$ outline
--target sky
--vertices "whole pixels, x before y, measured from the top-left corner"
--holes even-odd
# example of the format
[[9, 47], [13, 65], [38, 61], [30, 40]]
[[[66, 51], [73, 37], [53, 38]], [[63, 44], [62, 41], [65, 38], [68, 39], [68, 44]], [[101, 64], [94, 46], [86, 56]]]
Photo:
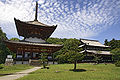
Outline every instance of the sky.
[[57, 27], [53, 34], [52, 33], [51, 37], [64, 38], [75, 38], [79, 39], [82, 38], [89, 39], [98, 40], [102, 43], [104, 43], [104, 39], [108, 39], [108, 41], [114, 38], [120, 40], [120, 0], [4, 0], [0, 0], [0, 26], [5, 33], [6, 33], [8, 38], [16, 37], [22, 39], [22, 37], [19, 37], [17, 33], [15, 24], [14, 19], [14, 17], [22, 21], [30, 21], [34, 20], [35, 10], [35, 2], [38, 1], [39, 6], [38, 11], [38, 20], [43, 23], [49, 25], [57, 25]]

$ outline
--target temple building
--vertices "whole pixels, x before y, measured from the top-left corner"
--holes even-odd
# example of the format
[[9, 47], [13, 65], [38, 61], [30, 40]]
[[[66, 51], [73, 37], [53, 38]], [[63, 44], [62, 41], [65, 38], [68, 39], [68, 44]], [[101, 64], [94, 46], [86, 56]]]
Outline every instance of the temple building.
[[36, 1], [36, 7], [35, 20], [33, 21], [26, 21], [28, 22], [21, 21], [15, 18], [14, 19], [17, 31], [19, 36], [20, 36], [24, 37], [24, 40], [18, 41], [4, 41], [9, 49], [15, 53], [16, 53], [16, 58], [14, 60], [16, 64], [27, 64], [32, 63], [32, 62], [37, 64], [37, 61], [39, 61], [41, 53], [47, 53], [49, 54], [48, 57], [49, 60], [52, 60], [53, 57], [52, 54], [53, 53], [59, 50], [64, 46], [62, 45], [54, 44], [50, 44], [45, 41], [51, 36], [51, 35], [54, 31], [56, 29], [57, 25], [55, 27], [54, 25], [52, 26], [47, 25], [42, 23], [37, 20], [37, 12], [38, 8], [38, 4]]
[[95, 57], [97, 57], [101, 60], [98, 61], [103, 63], [104, 62], [112, 62], [112, 55], [108, 49], [110, 48], [110, 46], [106, 46], [100, 43], [99, 41], [95, 40], [81, 39], [80, 40], [81, 43], [79, 47], [84, 48], [82, 49], [84, 50], [79, 53], [84, 53], [85, 55], [84, 60], [83, 58], [82, 62], [95, 62]]

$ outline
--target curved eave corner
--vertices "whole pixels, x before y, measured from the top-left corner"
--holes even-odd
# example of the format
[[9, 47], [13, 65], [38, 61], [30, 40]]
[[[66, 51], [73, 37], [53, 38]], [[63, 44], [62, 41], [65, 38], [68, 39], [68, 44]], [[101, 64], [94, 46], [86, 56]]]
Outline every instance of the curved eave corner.
[[[49, 26], [49, 25], [43, 24], [44, 23], [38, 22], [37, 20], [38, 24], [31, 24], [30, 22], [34, 22], [34, 21], [27, 21], [28, 22], [20, 21], [19, 19], [14, 18], [15, 24], [17, 24], [19, 22], [19, 23], [27, 24], [27, 25], [39, 26], [39, 27], [55, 27], [56, 29], [57, 25], [52, 25], [52, 26]], [[40, 24], [39, 23], [40, 23]]]

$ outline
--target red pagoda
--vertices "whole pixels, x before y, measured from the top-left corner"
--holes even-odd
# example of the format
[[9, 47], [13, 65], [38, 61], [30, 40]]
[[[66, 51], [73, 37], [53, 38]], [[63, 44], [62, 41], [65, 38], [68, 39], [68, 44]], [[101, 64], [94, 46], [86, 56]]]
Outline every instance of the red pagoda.
[[36, 7], [35, 20], [33, 21], [24, 22], [19, 20], [15, 18], [14, 18], [18, 34], [20, 36], [24, 37], [24, 40], [18, 41], [5, 41], [6, 44], [9, 49], [15, 53], [16, 53], [16, 58], [14, 59], [16, 64], [27, 64], [32, 63], [29, 61], [32, 61], [36, 63], [40, 57], [40, 54], [43, 53], [49, 53], [50, 56], [48, 56], [49, 61], [53, 59], [51, 55], [55, 52], [59, 50], [64, 46], [62, 45], [54, 44], [50, 44], [45, 41], [51, 36], [51, 35], [54, 31], [56, 29], [57, 25], [55, 27], [54, 25], [52, 26], [47, 25], [42, 23], [37, 20], [37, 12], [38, 8], [38, 4], [36, 1]]

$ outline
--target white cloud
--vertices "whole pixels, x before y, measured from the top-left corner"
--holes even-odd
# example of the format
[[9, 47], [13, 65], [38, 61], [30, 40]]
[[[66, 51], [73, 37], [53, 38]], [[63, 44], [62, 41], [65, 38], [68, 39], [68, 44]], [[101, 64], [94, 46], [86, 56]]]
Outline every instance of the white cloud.
[[[120, 14], [120, 1], [118, 0], [111, 0], [113, 1], [105, 0], [98, 0], [95, 2], [96, 1], [81, 0], [77, 0], [77, 2], [75, 2], [75, 0], [68, 1], [66, 0], [65, 2], [62, 0], [38, 0], [39, 6], [40, 10], [39, 8], [38, 15], [39, 15], [38, 19], [42, 22], [46, 24], [53, 25], [57, 24], [58, 26], [52, 36], [55, 37], [59, 37], [64, 38], [62, 37], [69, 38], [85, 38], [95, 36], [104, 29], [120, 21], [119, 17], [120, 17], [119, 12]], [[26, 21], [30, 20], [34, 20], [35, 1], [29, 0], [18, 0], [20, 1], [14, 0], [8, 0], [5, 2], [0, 1], [0, 24], [5, 32], [7, 33], [8, 37], [13, 36], [17, 37], [17, 34], [14, 22], [14, 17], [18, 18], [18, 19]], [[84, 6], [81, 6], [82, 5]], [[11, 30], [8, 30], [9, 29]]]

